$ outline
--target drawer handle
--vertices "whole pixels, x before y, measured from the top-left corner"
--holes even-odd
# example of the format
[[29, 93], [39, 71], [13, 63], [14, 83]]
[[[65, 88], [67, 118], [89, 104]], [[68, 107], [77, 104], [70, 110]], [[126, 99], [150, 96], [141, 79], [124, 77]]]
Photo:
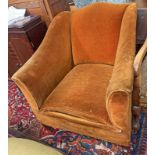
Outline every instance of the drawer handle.
[[23, 65], [21, 63], [17, 63], [16, 66], [17, 67], [19, 68]]

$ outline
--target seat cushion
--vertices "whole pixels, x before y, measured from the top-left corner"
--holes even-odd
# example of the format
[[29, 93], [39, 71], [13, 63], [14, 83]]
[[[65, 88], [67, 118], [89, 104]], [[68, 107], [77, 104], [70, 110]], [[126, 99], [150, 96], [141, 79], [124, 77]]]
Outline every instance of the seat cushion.
[[81, 64], [76, 66], [65, 76], [65, 77], [48, 97], [45, 101], [43, 105], [41, 107], [41, 111], [47, 111], [65, 114], [76, 117], [77, 118], [81, 118], [86, 120], [95, 122], [100, 123], [110, 123], [109, 118], [106, 110], [105, 97], [107, 87], [112, 73], [113, 67], [109, 65], [101, 64]]

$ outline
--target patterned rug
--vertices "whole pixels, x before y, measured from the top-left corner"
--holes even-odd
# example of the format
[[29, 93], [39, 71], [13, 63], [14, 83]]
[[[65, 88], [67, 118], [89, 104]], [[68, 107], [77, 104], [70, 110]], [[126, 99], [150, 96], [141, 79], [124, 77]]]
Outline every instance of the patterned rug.
[[86, 136], [77, 134], [72, 132], [66, 131], [60, 129], [49, 127], [46, 126], [41, 124], [36, 118], [31, 110], [31, 109], [24, 96], [23, 95], [14, 83], [15, 82], [9, 81], [9, 89], [8, 87], [9, 93], [8, 91], [9, 106], [8, 111], [9, 109], [9, 136], [21, 137], [26, 138], [32, 139], [43, 143], [55, 148], [61, 151], [65, 154], [70, 155], [131, 155], [129, 154], [136, 155], [146, 155], [147, 137], [147, 122], [146, 113], [144, 112], [141, 113], [140, 123], [140, 127], [139, 131], [135, 133], [133, 131], [132, 134], [132, 139], [130, 147], [124, 147], [114, 144], [101, 140]]

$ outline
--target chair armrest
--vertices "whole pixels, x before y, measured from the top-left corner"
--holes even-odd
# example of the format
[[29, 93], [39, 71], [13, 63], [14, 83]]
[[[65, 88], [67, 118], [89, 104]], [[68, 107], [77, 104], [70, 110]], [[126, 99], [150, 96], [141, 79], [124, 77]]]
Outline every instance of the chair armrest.
[[147, 40], [145, 40], [145, 41], [141, 48], [138, 52], [135, 58], [134, 63], [134, 74], [135, 72], [134, 82], [133, 99], [133, 104], [139, 106], [146, 107], [147, 100], [146, 97], [146, 82], [144, 82], [146, 77], [144, 76], [146, 76], [144, 72], [144, 71], [146, 68], [146, 58], [145, 58], [147, 51]]
[[138, 76], [140, 72], [142, 64], [142, 62], [147, 52], [147, 39], [146, 39], [143, 45], [139, 51], [138, 52], [135, 58], [134, 63], [134, 68], [135, 76]]
[[71, 43], [70, 38], [70, 12], [62, 12], [55, 17], [51, 23], [45, 36], [41, 44], [37, 50], [29, 60], [13, 75], [12, 79], [19, 87], [24, 94], [32, 108], [33, 112], [34, 112], [38, 111], [40, 106], [41, 106], [44, 101], [56, 86], [71, 69], [72, 67]]
[[136, 10], [135, 3], [127, 8], [123, 17], [122, 22], [120, 33], [120, 36], [118, 44], [116, 57], [114, 66], [112, 76], [109, 83], [106, 94], [106, 106], [109, 117], [111, 121], [114, 126], [120, 129], [129, 131], [131, 127], [131, 97], [133, 86], [133, 81], [134, 75], [133, 64], [135, 55], [136, 35]]
[[126, 129], [130, 127], [131, 109], [131, 100], [133, 85], [134, 72], [133, 71], [133, 57], [129, 56], [128, 58], [129, 62], [126, 61], [118, 63], [120, 62], [117, 62], [117, 63], [114, 67], [111, 79], [108, 86], [106, 94], [106, 106], [109, 117], [113, 125], [120, 129]]
[[115, 90], [110, 93], [109, 96], [107, 96], [106, 104], [107, 110], [111, 123], [118, 129], [120, 129], [120, 133], [123, 130], [127, 130], [131, 128], [131, 99], [131, 95], [130, 93], [125, 91], [126, 90]]

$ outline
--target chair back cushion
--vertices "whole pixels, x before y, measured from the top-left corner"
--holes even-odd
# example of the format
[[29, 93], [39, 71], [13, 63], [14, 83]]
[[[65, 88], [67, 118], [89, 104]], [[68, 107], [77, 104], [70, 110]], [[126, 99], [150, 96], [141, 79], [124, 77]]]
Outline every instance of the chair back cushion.
[[71, 27], [72, 45], [73, 57], [74, 63], [75, 65], [85, 63], [102, 63], [106, 64], [115, 65], [114, 64], [119, 37], [122, 19], [125, 11], [129, 4], [118, 4], [99, 2], [101, 3], [95, 3], [85, 7], [77, 10], [72, 13]]

